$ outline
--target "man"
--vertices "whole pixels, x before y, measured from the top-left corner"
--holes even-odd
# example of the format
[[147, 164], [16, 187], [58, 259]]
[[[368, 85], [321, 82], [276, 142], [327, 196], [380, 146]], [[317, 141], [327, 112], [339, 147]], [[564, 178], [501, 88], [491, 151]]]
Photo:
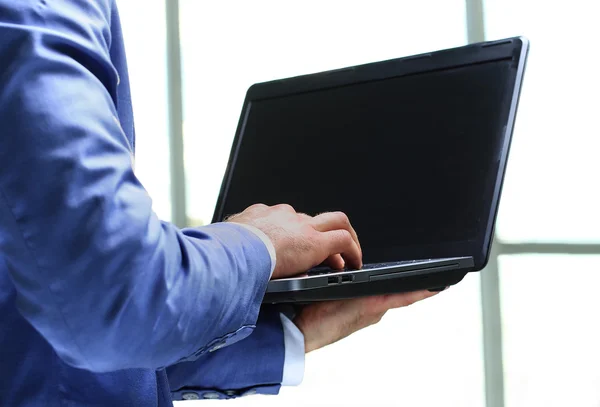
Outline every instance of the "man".
[[173, 399], [226, 398], [255, 393], [276, 394], [282, 384], [298, 384], [302, 377], [304, 353], [321, 348], [379, 320], [388, 308], [403, 306], [432, 295], [424, 292], [319, 304], [307, 307], [292, 322], [273, 308], [260, 308], [268, 280], [297, 274], [325, 261], [333, 267], [361, 267], [360, 241], [343, 213], [327, 213], [314, 217], [296, 213], [292, 207], [255, 205], [224, 223], [182, 230], [159, 220], [152, 211], [150, 198], [133, 174], [132, 159], [135, 143], [128, 78], [120, 25], [115, 0], [0, 0], [0, 367], [0, 406], [170, 406]]

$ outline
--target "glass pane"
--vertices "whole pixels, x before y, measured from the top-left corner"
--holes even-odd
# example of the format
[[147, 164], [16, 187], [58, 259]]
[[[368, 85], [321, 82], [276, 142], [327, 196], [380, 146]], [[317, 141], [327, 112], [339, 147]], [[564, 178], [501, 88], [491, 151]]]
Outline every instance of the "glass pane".
[[164, 0], [148, 0], [144, 2], [143, 13], [140, 12], [140, 3], [128, 0], [119, 0], [118, 4], [122, 22], [126, 47], [136, 129], [136, 174], [153, 199], [153, 208], [160, 218], [167, 221], [171, 218], [169, 166], [169, 152], [166, 80], [166, 36]]
[[535, 255], [501, 256], [499, 263], [503, 320], [504, 358], [506, 407], [528, 407], [533, 406], [556, 407], [570, 406], [585, 407], [596, 407], [600, 405], [600, 371], [598, 364], [600, 357], [600, 331], [598, 327], [600, 304], [598, 289], [600, 285], [600, 256]]
[[499, 237], [508, 241], [558, 241], [585, 242], [600, 241], [600, 190], [597, 179], [600, 172], [598, 153], [600, 149], [600, 129], [597, 118], [600, 107], [600, 79], [596, 55], [597, 41], [600, 36], [600, 26], [597, 22], [596, 2], [584, 0], [542, 2], [536, 0], [485, 0], [487, 37], [493, 39], [515, 35], [525, 35], [531, 39], [531, 51], [521, 101], [498, 224]]
[[267, 1], [237, 2], [234, 11], [228, 2], [202, 2], [191, 0], [181, 0], [181, 28], [185, 101], [185, 152], [187, 174], [189, 215], [197, 223], [211, 220], [246, 90], [253, 83], [392, 58], [458, 45], [465, 43], [464, 4], [462, 0], [442, 0], [415, 2], [383, 2], [311, 1], [295, 2]]

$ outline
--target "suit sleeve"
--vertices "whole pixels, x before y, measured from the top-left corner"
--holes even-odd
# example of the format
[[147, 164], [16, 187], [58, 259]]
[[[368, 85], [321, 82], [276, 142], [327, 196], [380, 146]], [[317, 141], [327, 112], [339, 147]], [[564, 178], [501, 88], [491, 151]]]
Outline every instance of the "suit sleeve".
[[279, 314], [276, 310], [268, 308], [262, 310], [255, 330], [249, 337], [238, 343], [229, 347], [215, 350], [194, 361], [181, 363], [168, 367], [166, 371], [173, 398], [175, 400], [213, 399], [225, 399], [254, 394], [277, 394], [281, 386], [285, 356], [284, 335]]
[[44, 336], [62, 359], [73, 366], [99, 372], [131, 368], [160, 368], [200, 357], [213, 348], [227, 346], [248, 336], [253, 331], [272, 266], [267, 248], [257, 236], [239, 225], [217, 224], [201, 228], [181, 230], [158, 219], [152, 210], [151, 200], [132, 170], [130, 148], [118, 121], [115, 107], [118, 78], [109, 58], [111, 2], [82, 0], [0, 0], [0, 229], [0, 249], [18, 293], [17, 306], [24, 317]]
[[167, 368], [165, 373], [173, 400], [230, 399], [254, 394], [271, 395], [277, 394], [282, 386], [295, 386], [301, 383], [304, 373], [304, 337], [292, 321], [273, 307], [264, 307], [261, 311], [256, 328], [247, 339], [226, 348], [217, 349], [194, 361], [180, 363]]

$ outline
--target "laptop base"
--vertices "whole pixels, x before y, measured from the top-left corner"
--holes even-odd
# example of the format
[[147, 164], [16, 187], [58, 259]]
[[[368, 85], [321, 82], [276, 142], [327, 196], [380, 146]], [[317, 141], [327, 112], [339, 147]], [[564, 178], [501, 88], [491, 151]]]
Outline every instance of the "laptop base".
[[464, 278], [468, 271], [461, 269], [455, 269], [434, 273], [414, 276], [398, 274], [394, 278], [385, 280], [334, 286], [330, 286], [306, 290], [279, 292], [267, 292], [262, 303], [270, 304], [291, 303], [306, 303], [330, 300], [338, 300], [369, 296], [416, 291], [425, 290], [440, 291], [446, 287], [454, 285], [458, 283]]

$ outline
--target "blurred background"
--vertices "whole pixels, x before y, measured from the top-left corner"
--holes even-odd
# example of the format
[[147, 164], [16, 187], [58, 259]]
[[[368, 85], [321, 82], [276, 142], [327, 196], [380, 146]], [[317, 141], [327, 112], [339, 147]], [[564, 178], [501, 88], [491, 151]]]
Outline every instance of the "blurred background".
[[183, 226], [210, 223], [246, 90], [252, 83], [458, 46], [473, 42], [520, 35], [530, 38], [531, 47], [497, 227], [493, 258], [485, 271], [467, 276], [462, 283], [426, 302], [408, 308], [389, 312], [380, 324], [328, 348], [307, 355], [305, 379], [300, 387], [283, 388], [279, 397], [250, 397], [229, 402], [239, 406], [465, 406], [482, 407], [559, 406], [600, 407], [600, 228], [600, 182], [599, 78], [597, 0], [493, 0], [297, 1], [119, 0], [126, 40], [137, 130], [137, 173], [154, 200], [154, 208], [161, 218]]

